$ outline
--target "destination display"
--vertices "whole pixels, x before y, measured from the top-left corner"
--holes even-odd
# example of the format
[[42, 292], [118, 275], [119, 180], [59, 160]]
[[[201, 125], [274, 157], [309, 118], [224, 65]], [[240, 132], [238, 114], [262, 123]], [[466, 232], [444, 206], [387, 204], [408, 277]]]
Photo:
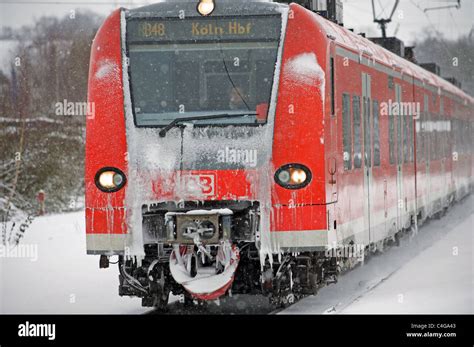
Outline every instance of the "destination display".
[[127, 33], [129, 42], [185, 41], [194, 40], [212, 41], [215, 40], [278, 40], [280, 37], [281, 20], [280, 16], [262, 16], [256, 17], [224, 19], [206, 18], [175, 20], [152, 19], [148, 20], [138, 19], [128, 21]]

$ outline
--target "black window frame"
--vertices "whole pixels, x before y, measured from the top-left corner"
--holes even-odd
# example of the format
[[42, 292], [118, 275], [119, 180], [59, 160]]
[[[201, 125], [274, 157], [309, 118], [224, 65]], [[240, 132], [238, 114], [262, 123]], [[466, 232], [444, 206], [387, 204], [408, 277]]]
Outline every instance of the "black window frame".
[[388, 116], [389, 118], [388, 130], [389, 150], [389, 164], [393, 166], [396, 162], [396, 154], [395, 143], [396, 139], [395, 132], [395, 120], [394, 116], [390, 112]]
[[330, 58], [330, 85], [331, 91], [330, 89], [331, 105], [331, 116], [334, 116], [335, 114], [335, 75], [334, 66], [335, 66], [334, 62], [334, 58], [332, 55]]
[[[352, 129], [352, 118], [351, 95], [348, 93], [342, 93], [342, 131], [343, 147], [342, 145], [343, 152], [343, 156], [344, 170], [352, 170], [352, 152], [353, 148]], [[348, 160], [345, 160], [344, 155], [347, 152], [349, 156]]]
[[361, 113], [361, 98], [357, 95], [353, 95], [352, 99], [353, 129], [353, 152], [354, 150], [353, 159], [354, 169], [358, 169], [362, 168], [363, 159], [362, 156], [362, 134], [361, 130], [362, 126]]
[[373, 112], [372, 110], [373, 124], [373, 165], [375, 167], [379, 167], [381, 164], [381, 159], [380, 136], [380, 116], [379, 103], [377, 100], [373, 100], [372, 102]]

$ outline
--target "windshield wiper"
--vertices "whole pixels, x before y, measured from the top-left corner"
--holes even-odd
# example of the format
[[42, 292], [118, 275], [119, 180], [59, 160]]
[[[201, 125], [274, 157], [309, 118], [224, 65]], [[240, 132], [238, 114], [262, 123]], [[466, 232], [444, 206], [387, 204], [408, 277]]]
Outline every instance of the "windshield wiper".
[[257, 113], [255, 112], [244, 112], [246, 113], [231, 114], [225, 113], [221, 114], [207, 115], [193, 116], [187, 117], [177, 118], [172, 121], [162, 129], [158, 132], [160, 137], [165, 137], [168, 131], [179, 123], [189, 121], [205, 120], [209, 119], [228, 118], [236, 118], [251, 115], [257, 115]]

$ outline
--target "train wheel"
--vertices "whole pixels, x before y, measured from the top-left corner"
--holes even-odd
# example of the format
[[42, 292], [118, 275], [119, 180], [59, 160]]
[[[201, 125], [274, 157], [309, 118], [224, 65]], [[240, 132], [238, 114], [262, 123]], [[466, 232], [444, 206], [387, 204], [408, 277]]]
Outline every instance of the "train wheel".
[[164, 310], [166, 309], [168, 305], [170, 291], [164, 291], [164, 292], [155, 296], [154, 299], [153, 306], [158, 310]]
[[318, 291], [318, 275], [315, 273], [310, 273], [309, 276], [310, 287], [312, 294], [313, 295], [317, 295]]
[[184, 295], [183, 303], [185, 307], [193, 307], [195, 303], [193, 297], [187, 293]]
[[196, 277], [197, 273], [197, 257], [198, 256], [194, 255], [191, 257], [190, 270], [190, 275], [192, 278]]
[[395, 241], [395, 245], [398, 247], [399, 247], [401, 243], [400, 239], [401, 239], [400, 233], [396, 233], [394, 236]]

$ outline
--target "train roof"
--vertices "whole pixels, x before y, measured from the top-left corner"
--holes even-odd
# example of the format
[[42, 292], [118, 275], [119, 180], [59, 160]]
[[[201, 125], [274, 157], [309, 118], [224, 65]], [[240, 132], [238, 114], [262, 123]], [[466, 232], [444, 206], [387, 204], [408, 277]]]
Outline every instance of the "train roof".
[[400, 69], [405, 74], [412, 76], [421, 81], [429, 84], [437, 88], [440, 88], [473, 104], [474, 98], [444, 79], [417, 65], [393, 53], [379, 45], [339, 25], [330, 21], [315, 13], [312, 14], [317, 24], [326, 34], [328, 38], [332, 39], [339, 45], [350, 50], [362, 53], [371, 59], [375, 58], [376, 61], [396, 70], [400, 72]]

